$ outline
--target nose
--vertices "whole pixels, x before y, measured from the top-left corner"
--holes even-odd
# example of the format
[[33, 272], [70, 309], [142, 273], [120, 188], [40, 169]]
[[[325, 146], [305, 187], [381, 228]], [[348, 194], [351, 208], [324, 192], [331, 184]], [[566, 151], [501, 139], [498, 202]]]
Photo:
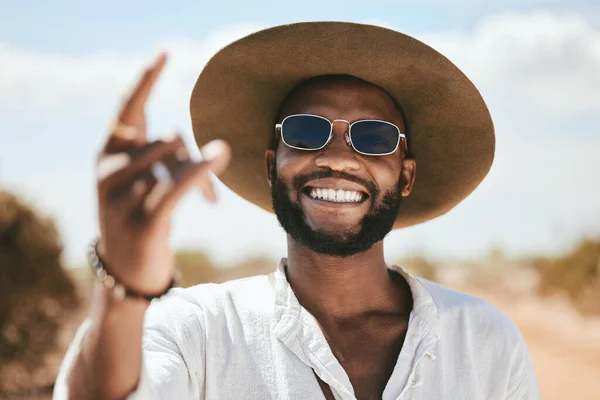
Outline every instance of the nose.
[[319, 153], [315, 161], [316, 165], [323, 168], [328, 168], [332, 170], [345, 172], [358, 170], [361, 167], [356, 153], [346, 140], [349, 127], [348, 121], [342, 120], [335, 120], [333, 123], [333, 136], [329, 144], [323, 149]]

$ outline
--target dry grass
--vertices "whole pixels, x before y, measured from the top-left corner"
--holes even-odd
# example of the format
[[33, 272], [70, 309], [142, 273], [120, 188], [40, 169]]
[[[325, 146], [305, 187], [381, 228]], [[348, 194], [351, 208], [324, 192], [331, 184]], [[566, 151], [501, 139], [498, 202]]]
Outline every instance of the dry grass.
[[586, 240], [582, 242], [570, 253], [556, 259], [542, 258], [535, 260], [535, 266], [539, 273], [540, 278], [539, 285], [539, 290], [542, 295], [563, 294], [567, 295], [580, 312], [587, 315], [600, 315], [600, 239], [598, 240]]
[[401, 260], [398, 264], [403, 266], [408, 271], [412, 274], [427, 279], [431, 281], [435, 281], [439, 280], [438, 273], [438, 266], [431, 261], [425, 257], [421, 256], [416, 257], [408, 258]]
[[187, 287], [203, 283], [219, 283], [234, 279], [263, 274], [267, 274], [273, 271], [276, 266], [276, 261], [265, 257], [258, 257], [249, 259], [239, 264], [225, 268], [215, 266], [208, 256], [201, 252], [186, 251], [176, 253], [176, 261], [179, 277], [178, 286]]

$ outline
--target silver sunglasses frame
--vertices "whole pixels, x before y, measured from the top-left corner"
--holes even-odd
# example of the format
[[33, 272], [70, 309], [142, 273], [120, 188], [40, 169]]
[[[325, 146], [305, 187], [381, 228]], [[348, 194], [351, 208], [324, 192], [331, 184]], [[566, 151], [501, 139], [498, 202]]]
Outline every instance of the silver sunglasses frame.
[[[338, 119], [331, 121], [324, 117], [313, 114], [294, 114], [285, 117], [282, 122], [275, 125], [276, 132], [281, 138], [283, 143], [287, 146], [294, 149], [305, 151], [317, 151], [326, 147], [330, 142], [333, 137], [333, 124], [336, 122], [344, 122], [348, 124], [348, 130], [345, 134], [346, 143], [354, 149], [357, 153], [368, 156], [384, 156], [392, 154], [399, 148], [400, 141], [404, 141], [405, 152], [407, 152], [407, 142], [406, 135], [402, 132], [398, 126], [390, 122], [382, 120], [372, 119], [358, 120], [351, 123], [348, 120]], [[327, 121], [330, 125], [330, 129], [329, 136], [325, 144], [319, 148], [311, 149], [302, 148], [290, 145], [285, 140], [282, 134], [282, 126], [288, 118], [296, 117], [299, 116], [306, 116], [319, 118]], [[351, 130], [353, 125], [360, 122], [379, 122], [387, 124], [396, 128], [399, 134], [397, 143], [393, 151], [387, 153], [377, 154], [364, 153], [358, 150], [353, 144], [351, 136]]]

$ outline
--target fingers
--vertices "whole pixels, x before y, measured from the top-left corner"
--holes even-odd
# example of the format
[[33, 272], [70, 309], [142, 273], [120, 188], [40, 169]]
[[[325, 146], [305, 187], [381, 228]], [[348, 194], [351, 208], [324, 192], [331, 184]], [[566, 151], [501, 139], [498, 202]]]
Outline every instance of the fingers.
[[[193, 187], [200, 188], [206, 199], [212, 202], [216, 200], [216, 194], [211, 177], [211, 172], [218, 174], [224, 170], [230, 161], [231, 153], [230, 147], [224, 141], [213, 141], [201, 149], [204, 161], [197, 163], [190, 160], [182, 140], [179, 137], [170, 142], [157, 141], [130, 152], [108, 155], [103, 158], [98, 168], [101, 178], [98, 183], [99, 201], [107, 205], [122, 218], [135, 220], [144, 223], [168, 223], [174, 209], [184, 195]], [[166, 175], [166, 179], [162, 179], [160, 175]]]
[[155, 141], [140, 148], [128, 153], [124, 152], [115, 154], [106, 155], [99, 160], [97, 168], [98, 180], [98, 192], [101, 199], [108, 200], [119, 197], [116, 193], [121, 188], [129, 189], [133, 181], [145, 173], [150, 174], [152, 173], [151, 169], [154, 164], [163, 160], [178, 157], [178, 153], [185, 152], [185, 147], [182, 139], [178, 137], [172, 141]]
[[152, 215], [152, 219], [159, 223], [169, 220], [172, 213], [181, 198], [193, 187], [200, 186], [205, 196], [210, 200], [217, 199], [210, 178], [210, 166], [209, 162], [201, 162], [192, 165], [185, 171], [180, 174], [179, 178], [174, 184], [168, 185], [156, 185], [152, 193], [150, 193], [144, 205], [146, 212]]
[[141, 128], [141, 125], [144, 120], [144, 107], [151, 91], [166, 62], [166, 54], [162, 53], [144, 73], [139, 81], [129, 96], [124, 102], [117, 119], [120, 123]]
[[120, 209], [120, 212], [125, 218], [130, 217], [137, 220], [142, 219], [146, 213], [143, 207], [145, 200], [157, 183], [156, 180], [139, 178], [134, 181], [130, 188], [128, 195], [123, 198], [122, 202], [117, 205]]
[[192, 187], [200, 187], [205, 197], [210, 201], [216, 201], [216, 195], [213, 184], [210, 177], [210, 171], [219, 174], [227, 167], [231, 157], [231, 151], [229, 146], [226, 142], [219, 140], [215, 140], [204, 146], [201, 150], [205, 160], [198, 164], [191, 164], [187, 170], [183, 170], [169, 190], [166, 189], [161, 199], [156, 205], [153, 218], [160, 219], [168, 218], [179, 201]]
[[[132, 218], [139, 222], [147, 219], [152, 216], [158, 205], [171, 190], [176, 185], [189, 174], [189, 171], [200, 165], [189, 161], [181, 163], [172, 179], [156, 180], [150, 180], [142, 178], [137, 179], [131, 186], [127, 194], [118, 204], [120, 214], [126, 218]], [[201, 167], [206, 169], [205, 179], [198, 179], [197, 185], [202, 191], [205, 197], [211, 201], [216, 200], [216, 195], [211, 181], [209, 175], [209, 166]]]
[[152, 89], [166, 62], [166, 54], [162, 53], [158, 57], [145, 71], [139, 81], [129, 95], [123, 102], [102, 153], [109, 153], [122, 151], [125, 149], [144, 144], [147, 140], [146, 124], [144, 111], [145, 105]]

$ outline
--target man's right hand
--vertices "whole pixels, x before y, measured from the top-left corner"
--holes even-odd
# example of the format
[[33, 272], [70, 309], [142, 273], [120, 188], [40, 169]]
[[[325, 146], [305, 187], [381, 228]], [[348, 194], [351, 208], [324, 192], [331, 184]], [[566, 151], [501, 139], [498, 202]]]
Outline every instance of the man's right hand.
[[[169, 284], [174, 274], [174, 256], [169, 244], [169, 236], [172, 213], [181, 198], [193, 187], [199, 187], [208, 200], [215, 201], [216, 195], [211, 181], [210, 172], [218, 174], [226, 168], [231, 156], [231, 149], [224, 141], [213, 141], [202, 148], [203, 162], [191, 161], [182, 139], [147, 141], [144, 107], [151, 90], [166, 62], [164, 53], [149, 67], [122, 106], [113, 129], [98, 157], [97, 172], [98, 176], [97, 187], [101, 238], [98, 244], [98, 251], [109, 274], [128, 288], [143, 295], [153, 295], [163, 292]], [[158, 164], [170, 172], [171, 179], [158, 179], [153, 171]]]

